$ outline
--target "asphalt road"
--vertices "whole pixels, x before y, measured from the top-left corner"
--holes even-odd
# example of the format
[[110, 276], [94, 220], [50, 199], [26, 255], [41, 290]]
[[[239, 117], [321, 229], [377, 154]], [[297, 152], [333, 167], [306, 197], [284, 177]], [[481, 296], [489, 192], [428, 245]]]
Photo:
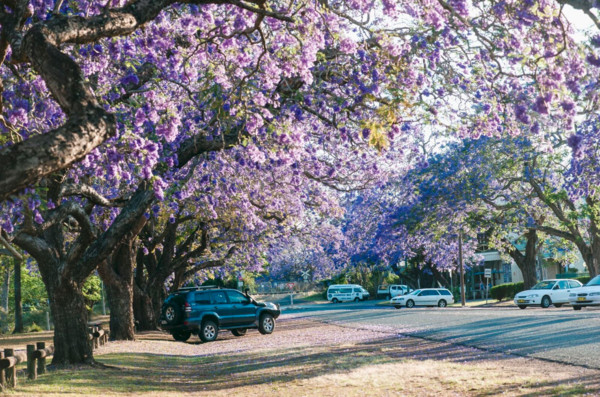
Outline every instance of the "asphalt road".
[[285, 315], [310, 317], [324, 321], [342, 324], [349, 326], [397, 332], [401, 334], [451, 342], [496, 351], [545, 359], [592, 368], [600, 369], [600, 310], [596, 308], [585, 308], [580, 311], [575, 311], [570, 307], [542, 309], [538, 308], [529, 308], [522, 310], [515, 307], [495, 308], [427, 308], [399, 309], [375, 306], [372, 301], [358, 303], [303, 305], [293, 309], [284, 310]]

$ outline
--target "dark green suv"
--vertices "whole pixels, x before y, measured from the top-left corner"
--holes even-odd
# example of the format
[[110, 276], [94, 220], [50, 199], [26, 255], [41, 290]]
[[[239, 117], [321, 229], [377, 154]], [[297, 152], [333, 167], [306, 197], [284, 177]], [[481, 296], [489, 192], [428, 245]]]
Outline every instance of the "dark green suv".
[[275, 327], [275, 320], [281, 314], [279, 305], [269, 302], [257, 302], [247, 294], [243, 294], [239, 291], [231, 289], [202, 288], [183, 288], [169, 295], [163, 304], [160, 322], [162, 329], [172, 334], [175, 340], [182, 341], [187, 341], [192, 334], [197, 334], [203, 342], [213, 341], [217, 338], [219, 330], [224, 329], [230, 330], [236, 336], [244, 336], [248, 328], [257, 328], [261, 334], [271, 334]]

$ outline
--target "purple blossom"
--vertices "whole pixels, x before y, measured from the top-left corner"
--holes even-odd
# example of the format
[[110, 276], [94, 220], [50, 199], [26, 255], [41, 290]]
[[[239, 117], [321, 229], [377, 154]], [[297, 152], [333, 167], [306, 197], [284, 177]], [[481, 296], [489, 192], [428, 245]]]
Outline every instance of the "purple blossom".
[[45, 221], [44, 220], [42, 216], [38, 210], [36, 209], [34, 212], [34, 221], [39, 224], [41, 224]]
[[525, 124], [529, 124], [530, 122], [529, 116], [528, 116], [527, 112], [527, 108], [523, 105], [519, 105], [515, 106], [515, 117], [521, 122]]
[[593, 54], [589, 54], [586, 58], [586, 61], [590, 64], [597, 67], [600, 67], [600, 58], [599, 58]]

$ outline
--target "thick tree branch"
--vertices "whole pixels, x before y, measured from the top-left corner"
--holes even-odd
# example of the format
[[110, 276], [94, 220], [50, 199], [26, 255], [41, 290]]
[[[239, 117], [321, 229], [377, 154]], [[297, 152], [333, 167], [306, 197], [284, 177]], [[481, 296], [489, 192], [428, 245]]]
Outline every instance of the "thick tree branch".
[[221, 266], [223, 266], [229, 258], [230, 259], [237, 251], [237, 246], [232, 246], [228, 251], [225, 256], [219, 259], [206, 261], [197, 264], [186, 271], [183, 276], [182, 279], [184, 282], [191, 277], [200, 270], [205, 269]]
[[[138, 0], [128, 3], [124, 8], [108, 10], [102, 14], [89, 17], [56, 15], [53, 19], [37, 23], [23, 35], [18, 25], [13, 22], [14, 16], [2, 12], [2, 33], [4, 42], [9, 42], [12, 50], [12, 63], [30, 63], [43, 79], [51, 93], [67, 116], [67, 121], [63, 126], [44, 134], [38, 135], [0, 150], [0, 164], [13, 164], [18, 166], [0, 168], [0, 200], [4, 200], [49, 174], [80, 160], [91, 151], [116, 133], [116, 119], [100, 106], [86, 85], [82, 71], [75, 61], [58, 49], [62, 43], [87, 43], [110, 37], [129, 35], [146, 23], [154, 19], [164, 9], [176, 3], [234, 5], [260, 15], [293, 23], [292, 18], [269, 10], [261, 3], [258, 8], [238, 0], [193, 0], [177, 2], [172, 0]], [[217, 150], [236, 144], [226, 137], [220, 141], [211, 141], [212, 150], [205, 147], [204, 151]], [[195, 148], [193, 144], [182, 156], [185, 160]], [[21, 2], [13, 1], [5, 4], [19, 9]], [[208, 144], [206, 140], [200, 139], [197, 143]]]
[[125, 203], [120, 200], [118, 201], [113, 201], [105, 198], [92, 187], [88, 185], [84, 184], [65, 184], [60, 187], [58, 197], [59, 199], [63, 197], [74, 196], [78, 196], [83, 197], [87, 199], [91, 202], [97, 205], [108, 207], [122, 207]]

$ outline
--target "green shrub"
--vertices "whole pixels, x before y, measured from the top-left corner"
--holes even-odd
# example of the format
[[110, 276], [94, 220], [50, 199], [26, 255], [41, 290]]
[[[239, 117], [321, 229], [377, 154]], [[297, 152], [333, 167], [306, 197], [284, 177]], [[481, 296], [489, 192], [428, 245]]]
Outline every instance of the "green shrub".
[[582, 276], [575, 278], [575, 279], [579, 281], [583, 284], [585, 284], [591, 280], [590, 276]]
[[23, 314], [23, 324], [26, 330], [27, 329], [32, 326], [40, 327], [36, 324], [41, 324], [45, 327], [47, 322], [46, 311], [44, 310], [32, 310]]
[[26, 332], [40, 332], [44, 330], [44, 329], [35, 323], [33, 323], [27, 327], [26, 328]]
[[517, 283], [510, 283], [502, 284], [495, 286], [491, 288], [490, 293], [491, 298], [495, 299], [499, 301], [506, 299], [513, 299], [516, 294], [524, 290], [524, 282], [519, 282]]
[[14, 327], [14, 316], [10, 316], [8, 312], [4, 311], [4, 309], [0, 308], [0, 334], [6, 334], [11, 332]]

